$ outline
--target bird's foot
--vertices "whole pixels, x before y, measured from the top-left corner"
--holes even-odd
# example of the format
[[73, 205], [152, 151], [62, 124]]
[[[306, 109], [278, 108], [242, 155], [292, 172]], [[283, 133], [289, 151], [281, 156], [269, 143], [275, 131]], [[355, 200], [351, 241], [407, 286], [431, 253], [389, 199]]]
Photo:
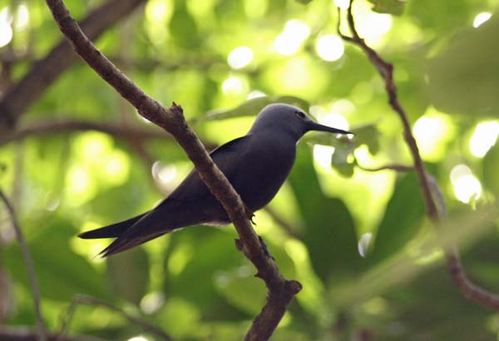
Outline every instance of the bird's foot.
[[253, 218], [255, 217], [255, 215], [245, 204], [244, 209], [245, 207], [245, 212], [247, 219], [249, 219], [252, 224], [256, 226], [256, 224]]

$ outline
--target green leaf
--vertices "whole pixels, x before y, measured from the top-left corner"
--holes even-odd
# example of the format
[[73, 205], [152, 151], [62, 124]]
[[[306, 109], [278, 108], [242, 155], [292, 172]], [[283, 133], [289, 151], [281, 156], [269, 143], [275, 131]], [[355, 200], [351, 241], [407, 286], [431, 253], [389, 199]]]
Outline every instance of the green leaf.
[[379, 152], [379, 132], [377, 128], [374, 124], [368, 124], [353, 128], [350, 130], [354, 135], [353, 139], [349, 139], [344, 135], [338, 135], [329, 133], [319, 132], [310, 133], [304, 136], [303, 141], [310, 144], [314, 144], [330, 146], [337, 148], [349, 149], [351, 152], [358, 147], [365, 144], [373, 155]]
[[499, 17], [496, 15], [477, 29], [471, 27], [456, 34], [454, 38], [435, 56], [427, 61], [427, 69], [429, 92], [432, 103], [440, 110], [446, 112], [472, 116], [493, 116], [498, 113], [494, 108], [499, 107], [499, 97], [496, 92], [499, 87], [499, 60], [497, 56], [499, 52], [499, 41], [496, 37], [499, 33]]
[[264, 96], [251, 99], [234, 108], [226, 110], [217, 110], [211, 111], [205, 116], [200, 117], [196, 119], [196, 123], [205, 120], [221, 120], [229, 118], [248, 116], [254, 116], [266, 106], [272, 103], [285, 103], [297, 106], [304, 110], [308, 111], [310, 106], [308, 102], [300, 98], [292, 96]]
[[111, 283], [114, 293], [132, 303], [138, 305], [147, 291], [149, 283], [149, 261], [146, 253], [143, 248], [139, 247], [127, 251], [107, 258], [107, 275]]
[[341, 199], [326, 197], [320, 187], [314, 168], [310, 148], [302, 145], [299, 149], [297, 159], [293, 170], [289, 178], [290, 183], [297, 200], [305, 224], [303, 240], [307, 247], [314, 270], [327, 284], [334, 275], [335, 282], [345, 276], [347, 277], [361, 266], [362, 259], [357, 251], [357, 240], [354, 222], [348, 209]]
[[169, 271], [164, 286], [166, 296], [178, 296], [198, 306], [204, 318], [225, 318], [234, 319], [246, 317], [241, 312], [229, 305], [223, 296], [221, 296], [216, 286], [217, 275], [224, 272], [230, 272], [241, 266], [242, 256], [237, 250], [234, 245], [235, 234], [231, 231], [222, 231], [215, 228], [199, 227], [190, 227], [171, 234], [170, 247], [166, 255], [167, 267]]
[[[68, 302], [75, 294], [86, 294], [113, 301], [114, 296], [109, 292], [103, 280], [103, 276], [83, 257], [74, 253], [70, 248], [71, 239], [76, 238], [74, 229], [69, 228], [72, 223], [60, 218], [50, 220], [37, 237], [29, 241], [28, 245], [34, 265], [42, 296], [57, 301]], [[5, 250], [5, 261], [10, 272], [19, 283], [28, 288], [26, 269], [18, 244], [14, 243]]]
[[175, 42], [179, 46], [186, 48], [194, 48], [198, 46], [200, 42], [199, 34], [196, 21], [193, 17], [189, 12], [186, 5], [185, 1], [175, 1], [175, 10], [172, 17], [170, 21], [169, 27]]
[[354, 134], [353, 142], [356, 146], [360, 146], [365, 144], [368, 148], [369, 152], [373, 155], [377, 154], [380, 148], [379, 141], [380, 133], [375, 124], [366, 124], [366, 125], [355, 127], [352, 131]]
[[371, 9], [374, 11], [380, 13], [385, 13], [399, 16], [403, 13], [406, 2], [407, 1], [397, 0], [367, 0], [375, 6]]
[[418, 232], [422, 218], [424, 214], [424, 204], [420, 192], [419, 184], [415, 173], [411, 173], [402, 176], [397, 182], [392, 196], [387, 205], [384, 216], [377, 230], [371, 261], [377, 262], [394, 254], [407, 244], [408, 241]]
[[352, 154], [354, 148], [353, 144], [343, 144], [343, 145], [336, 147], [332, 155], [331, 160], [331, 166], [344, 176], [349, 177], [353, 176], [355, 163], [347, 161]]
[[[253, 276], [249, 273], [245, 276], [238, 275], [237, 271], [230, 273], [221, 273], [216, 276], [216, 286], [219, 292], [230, 304], [251, 315], [255, 315], [261, 310], [265, 303], [266, 293], [266, 289], [264, 283], [259, 279]], [[252, 271], [252, 269], [248, 267], [248, 271]]]

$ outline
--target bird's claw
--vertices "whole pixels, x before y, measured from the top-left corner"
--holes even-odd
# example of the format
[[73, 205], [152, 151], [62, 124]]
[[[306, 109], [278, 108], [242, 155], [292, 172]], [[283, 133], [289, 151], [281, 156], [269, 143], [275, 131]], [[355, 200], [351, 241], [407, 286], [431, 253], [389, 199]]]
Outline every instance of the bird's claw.
[[256, 226], [256, 224], [253, 218], [255, 217], [255, 215], [245, 204], [244, 209], [245, 207], [245, 212], [247, 219], [249, 219], [252, 224]]

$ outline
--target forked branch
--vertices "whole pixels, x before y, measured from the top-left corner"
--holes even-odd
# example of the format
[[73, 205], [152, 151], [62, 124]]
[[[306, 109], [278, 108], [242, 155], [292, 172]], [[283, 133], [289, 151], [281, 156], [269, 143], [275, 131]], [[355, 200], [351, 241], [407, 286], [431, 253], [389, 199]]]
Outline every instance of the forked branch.
[[[346, 14], [351, 36], [346, 35], [341, 32], [341, 11], [338, 7], [338, 22], [337, 29], [338, 33], [344, 40], [357, 46], [363, 51], [382, 77], [385, 84], [385, 89], [388, 96], [390, 106], [398, 115], [402, 123], [404, 136], [414, 162], [414, 169], [417, 175], [425, 204], [427, 215], [436, 226], [441, 221], [444, 210], [439, 208], [438, 201], [441, 196], [440, 191], [435, 183], [431, 181], [430, 177], [427, 173], [409, 122], [408, 115], [398, 99], [397, 92], [397, 87], [393, 78], [393, 65], [385, 60], [360, 37], [356, 29], [354, 17], [352, 11], [353, 0], [350, 0], [349, 6]], [[472, 282], [467, 276], [460, 261], [459, 252], [457, 248], [445, 249], [446, 254], [447, 266], [454, 282], [465, 297], [481, 305], [486, 306], [499, 311], [499, 296], [486, 290]]]

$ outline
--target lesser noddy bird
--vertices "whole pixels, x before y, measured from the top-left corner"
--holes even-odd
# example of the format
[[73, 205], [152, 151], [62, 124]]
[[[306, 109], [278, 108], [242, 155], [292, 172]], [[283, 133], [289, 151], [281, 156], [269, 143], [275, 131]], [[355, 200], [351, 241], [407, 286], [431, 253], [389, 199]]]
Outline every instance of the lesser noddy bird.
[[[322, 125], [315, 122], [299, 108], [286, 104], [270, 104], [260, 112], [250, 130], [245, 136], [237, 138], [217, 148], [210, 153], [211, 157], [238, 193], [249, 211], [254, 212], [262, 208], [271, 201], [289, 174], [295, 159], [297, 141], [308, 131], [321, 131], [339, 134], [351, 134], [350, 132]], [[124, 251], [179, 228], [197, 224], [218, 225], [229, 224], [230, 220], [224, 209], [202, 181], [194, 169], [171, 194], [153, 209], [130, 219], [97, 229], [81, 233], [79, 237], [87, 239], [98, 238], [117, 238], [99, 254], [104, 257]]]

